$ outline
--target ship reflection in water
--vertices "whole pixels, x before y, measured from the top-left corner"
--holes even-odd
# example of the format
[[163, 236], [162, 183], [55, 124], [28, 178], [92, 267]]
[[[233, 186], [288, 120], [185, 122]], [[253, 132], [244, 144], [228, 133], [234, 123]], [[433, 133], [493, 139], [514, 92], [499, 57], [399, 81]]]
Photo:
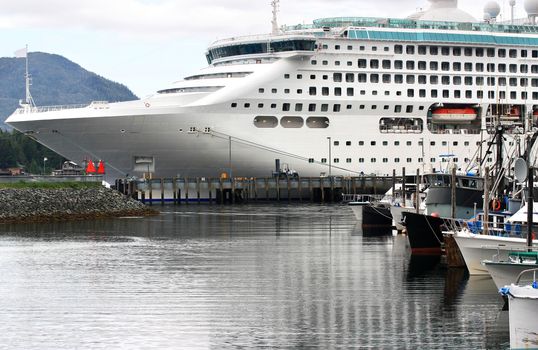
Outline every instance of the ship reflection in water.
[[344, 206], [292, 205], [207, 206], [203, 205], [185, 205], [178, 207], [164, 207], [164, 214], [158, 217], [40, 225], [0, 226], [0, 303], [2, 344], [8, 348], [157, 348], [205, 349], [258, 348], [340, 348], [507, 349], [509, 342], [508, 327], [500, 312], [503, 302], [490, 279], [470, 280], [464, 270], [449, 270], [437, 262], [410, 259], [405, 236], [362, 236], [351, 211]]

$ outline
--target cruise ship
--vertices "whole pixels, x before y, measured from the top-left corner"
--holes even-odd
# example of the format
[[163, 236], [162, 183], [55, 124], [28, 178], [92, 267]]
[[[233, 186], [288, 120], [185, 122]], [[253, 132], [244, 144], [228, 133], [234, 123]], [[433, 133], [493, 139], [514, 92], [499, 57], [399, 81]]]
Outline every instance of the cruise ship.
[[479, 162], [486, 165], [495, 163], [495, 152], [479, 151], [501, 125], [510, 136], [506, 147], [517, 147], [519, 134], [535, 124], [538, 113], [538, 26], [534, 25], [538, 1], [525, 0], [529, 21], [496, 21], [500, 7], [495, 3], [487, 3], [485, 20], [477, 20], [457, 7], [457, 0], [430, 0], [430, 8], [403, 19], [347, 17], [317, 19], [310, 25], [277, 26], [277, 0], [273, 0], [273, 30], [270, 34], [229, 38], [212, 43], [206, 51], [208, 66], [197, 73], [164, 87], [149, 97], [134, 101], [113, 103], [97, 101], [85, 106], [36, 107], [29, 103], [23, 104], [7, 120], [8, 124], [79, 165], [87, 159], [106, 161], [109, 178], [140, 176], [150, 173], [154, 176], [188, 176], [213, 177], [222, 175], [248, 177], [270, 176], [277, 160], [302, 176], [355, 176], [363, 174], [385, 175], [402, 169], [443, 170], [452, 162], [465, 171]]

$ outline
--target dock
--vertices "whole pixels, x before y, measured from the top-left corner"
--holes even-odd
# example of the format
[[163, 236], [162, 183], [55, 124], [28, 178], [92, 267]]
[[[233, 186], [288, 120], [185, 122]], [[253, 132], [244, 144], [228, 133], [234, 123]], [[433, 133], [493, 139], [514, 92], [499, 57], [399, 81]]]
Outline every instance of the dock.
[[393, 184], [394, 176], [370, 176], [348, 177], [330, 176], [332, 177], [273, 177], [251, 178], [238, 177], [232, 178], [218, 178], [196, 177], [179, 178], [121, 179], [117, 180], [115, 186], [117, 190], [144, 203], [151, 204], [158, 203], [163, 204], [168, 203], [175, 204], [201, 202], [222, 204], [245, 203], [260, 201], [307, 201], [319, 203], [332, 203], [342, 201], [343, 194], [384, 194]]

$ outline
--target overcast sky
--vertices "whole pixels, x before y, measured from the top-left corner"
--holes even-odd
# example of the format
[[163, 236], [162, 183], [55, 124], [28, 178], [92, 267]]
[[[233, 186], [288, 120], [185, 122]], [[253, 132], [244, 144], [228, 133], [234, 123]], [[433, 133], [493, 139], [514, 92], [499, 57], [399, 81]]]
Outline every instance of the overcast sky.
[[[16, 50], [29, 44], [29, 50], [60, 54], [89, 70], [112, 80], [125, 84], [138, 96], [143, 97], [172, 82], [197, 71], [206, 65], [204, 53], [207, 46], [214, 40], [232, 36], [266, 33], [270, 31], [271, 8], [268, 0], [12, 0], [2, 0], [0, 10], [0, 57], [11, 57]], [[279, 24], [311, 23], [313, 19], [325, 17], [352, 16], [392, 17], [401, 18], [413, 13], [420, 8], [429, 8], [428, 0], [280, 0]], [[483, 18], [482, 9], [489, 0], [459, 0], [459, 7], [479, 19]], [[510, 18], [508, 0], [498, 0], [506, 19]], [[517, 0], [516, 17], [524, 17], [523, 0]]]

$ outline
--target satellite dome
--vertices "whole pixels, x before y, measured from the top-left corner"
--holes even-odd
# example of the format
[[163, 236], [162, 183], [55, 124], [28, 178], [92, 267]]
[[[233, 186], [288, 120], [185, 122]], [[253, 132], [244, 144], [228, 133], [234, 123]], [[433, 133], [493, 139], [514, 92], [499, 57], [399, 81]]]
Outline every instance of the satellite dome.
[[457, 22], [476, 22], [476, 19], [464, 11], [457, 8], [458, 2], [457, 0], [428, 0], [431, 4], [430, 8], [426, 11], [420, 16], [419, 20], [426, 21], [434, 21]]
[[538, 15], [538, 0], [525, 0], [524, 5], [524, 7], [526, 11], [529, 16], [534, 16]]
[[498, 3], [494, 1], [490, 1], [485, 5], [484, 9], [484, 13], [489, 15], [491, 19], [492, 18], [496, 18], [499, 15], [500, 11], [500, 7]]

